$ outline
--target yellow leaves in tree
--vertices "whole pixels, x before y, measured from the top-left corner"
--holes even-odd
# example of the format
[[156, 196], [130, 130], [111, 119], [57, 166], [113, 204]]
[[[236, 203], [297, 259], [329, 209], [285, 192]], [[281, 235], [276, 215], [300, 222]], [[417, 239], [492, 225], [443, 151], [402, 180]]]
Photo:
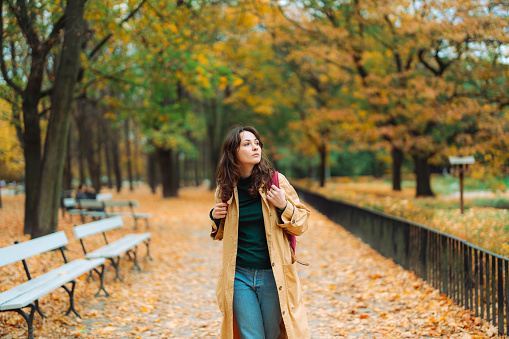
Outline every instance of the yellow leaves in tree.
[[168, 27], [170, 30], [171, 31], [176, 34], [177, 32], [178, 34], [178, 30], [177, 27], [173, 24], [169, 24]]
[[205, 76], [201, 74], [198, 74], [195, 79], [198, 84], [198, 85], [202, 86], [206, 88], [208, 88], [210, 87], [210, 83], [209, 79]]
[[243, 79], [239, 78], [237, 78], [233, 81], [233, 85], [237, 87], [242, 85], [244, 83]]
[[228, 81], [227, 77], [223, 76], [222, 75], [219, 79], [219, 88], [220, 90], [224, 90], [226, 88]]
[[2, 100], [0, 102], [0, 138], [2, 146], [0, 149], [0, 178], [11, 180], [18, 180], [23, 175], [24, 163], [23, 152], [16, 135], [15, 129], [9, 120], [2, 117], [11, 115], [11, 106], [6, 102]]
[[105, 119], [114, 120], [118, 117], [117, 116], [114, 112], [110, 111], [108, 111], [104, 116]]
[[209, 62], [207, 58], [202, 54], [199, 54], [197, 57], [197, 61], [203, 65], [205, 65], [205, 66], [209, 64]]
[[264, 115], [272, 115], [274, 112], [274, 107], [269, 105], [262, 105], [254, 107], [254, 112]]

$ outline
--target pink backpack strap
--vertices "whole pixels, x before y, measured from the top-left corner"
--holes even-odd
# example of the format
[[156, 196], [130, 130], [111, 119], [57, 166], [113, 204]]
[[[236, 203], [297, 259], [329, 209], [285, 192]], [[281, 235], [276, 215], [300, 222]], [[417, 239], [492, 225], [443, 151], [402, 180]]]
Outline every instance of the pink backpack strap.
[[[285, 230], [284, 232], [286, 235], [290, 245], [291, 255], [294, 260], [302, 265], [307, 266], [310, 264], [297, 258], [296, 253], [295, 255], [296, 247], [296, 243], [297, 243], [295, 235], [289, 233]], [[276, 187], [280, 188], [279, 181], [278, 172], [274, 171], [271, 177], [271, 184], [275, 185]]]
[[274, 171], [271, 177], [271, 184], [275, 185], [276, 187], [280, 188], [278, 175], [278, 171]]

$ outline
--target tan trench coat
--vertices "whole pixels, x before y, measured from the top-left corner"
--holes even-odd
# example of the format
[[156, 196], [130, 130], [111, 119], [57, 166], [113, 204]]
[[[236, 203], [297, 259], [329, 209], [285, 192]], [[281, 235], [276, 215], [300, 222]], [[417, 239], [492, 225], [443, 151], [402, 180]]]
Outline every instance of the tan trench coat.
[[[275, 207], [266, 200], [266, 191], [260, 188], [260, 194], [262, 198], [262, 208], [269, 253], [272, 264], [272, 268], [278, 289], [280, 306], [282, 314], [281, 334], [279, 338], [304, 339], [309, 337], [308, 321], [304, 305], [301, 287], [295, 264], [292, 258], [289, 243], [283, 231], [283, 227], [289, 232], [298, 236], [304, 233], [308, 227], [308, 218], [310, 211], [305, 205], [300, 202], [296, 192], [283, 175], [279, 174], [280, 188], [284, 189], [288, 203], [286, 209], [279, 218]], [[238, 229], [238, 217], [239, 213], [237, 188], [235, 187], [233, 196], [228, 202], [228, 212], [225, 218], [221, 220], [219, 230], [212, 221], [212, 236], [214, 240], [223, 240], [223, 260], [216, 291], [217, 301], [223, 316], [221, 331], [221, 338], [226, 339], [239, 338], [237, 331], [233, 313], [233, 292], [237, 251]], [[219, 189], [216, 189], [215, 204], [222, 202]]]

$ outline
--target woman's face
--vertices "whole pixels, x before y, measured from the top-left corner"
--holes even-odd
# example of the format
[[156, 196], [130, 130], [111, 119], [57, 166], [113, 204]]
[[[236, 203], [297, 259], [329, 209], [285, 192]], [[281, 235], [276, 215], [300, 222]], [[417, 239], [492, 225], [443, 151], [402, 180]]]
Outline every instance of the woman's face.
[[240, 132], [241, 141], [240, 145], [237, 151], [237, 157], [240, 164], [249, 165], [254, 165], [259, 163], [261, 159], [261, 153], [262, 151], [259, 145], [259, 141], [252, 132], [246, 131]]

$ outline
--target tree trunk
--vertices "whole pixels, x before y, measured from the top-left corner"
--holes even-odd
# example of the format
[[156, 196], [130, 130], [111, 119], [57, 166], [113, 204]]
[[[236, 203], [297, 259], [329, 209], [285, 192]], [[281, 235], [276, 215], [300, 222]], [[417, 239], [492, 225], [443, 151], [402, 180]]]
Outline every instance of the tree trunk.
[[66, 21], [61, 59], [56, 78], [52, 101], [52, 108], [46, 137], [44, 158], [42, 164], [40, 191], [44, 196], [39, 199], [38, 227], [31, 231], [32, 238], [48, 234], [56, 230], [58, 225], [58, 214], [60, 193], [62, 184], [62, 179], [71, 115], [71, 106], [80, 63], [81, 41], [83, 34], [83, 26], [84, 0], [67, 1], [66, 13]]
[[423, 196], [435, 196], [431, 189], [430, 182], [430, 168], [428, 163], [429, 155], [412, 155], [413, 159], [415, 168], [416, 178], [416, 197]]
[[155, 153], [151, 153], [147, 156], [148, 168], [148, 172], [147, 174], [148, 178], [148, 182], [152, 192], [154, 194], [156, 193], [157, 183], [157, 160], [156, 155]]
[[131, 151], [130, 138], [129, 119], [125, 120], [124, 129], [126, 150], [127, 166], [128, 173], [129, 187], [130, 191], [134, 191], [133, 182], [133, 171], [132, 166]]
[[[79, 179], [80, 183], [85, 183], [87, 178], [86, 173], [86, 153], [87, 147], [86, 143], [87, 141], [86, 134], [85, 121], [85, 117], [82, 113], [80, 108], [78, 108], [77, 116], [76, 121], [78, 133], [79, 162]], [[78, 101], [80, 102], [83, 100], [79, 99]]]
[[215, 190], [216, 186], [216, 172], [220, 159], [220, 151], [218, 147], [214, 147], [211, 143], [210, 147], [209, 164], [208, 169], [209, 167], [209, 178], [210, 182], [209, 189], [211, 190]]
[[42, 157], [42, 145], [41, 138], [40, 121], [38, 109], [39, 99], [46, 57], [40, 50], [34, 49], [31, 51], [32, 56], [29, 79], [23, 95], [22, 110], [23, 108], [23, 121], [24, 127], [23, 140], [25, 163], [25, 213], [24, 234], [31, 234], [33, 230], [38, 228], [39, 188], [41, 179]]
[[140, 147], [138, 144], [136, 136], [138, 135], [138, 126], [134, 120], [133, 127], [134, 138], [133, 141], [133, 159], [132, 161], [134, 169], [134, 178], [136, 183], [140, 182], [141, 178], [140, 170], [139, 166], [139, 162], [141, 158], [141, 152]]
[[163, 190], [163, 198], [173, 197], [177, 197], [178, 193], [176, 169], [175, 158], [174, 153], [172, 149], [168, 150], [157, 148], [157, 153], [160, 170], [161, 179]]
[[36, 107], [24, 107], [24, 136], [25, 178], [25, 213], [24, 234], [30, 234], [39, 228], [38, 219], [39, 198], [41, 175], [41, 135], [38, 112]]
[[72, 190], [72, 182], [71, 161], [72, 158], [71, 153], [71, 128], [69, 128], [69, 130], [67, 140], [66, 154], [65, 161], [63, 177], [63, 190]]
[[200, 180], [198, 168], [199, 168], [198, 163], [199, 162], [198, 159], [200, 158], [196, 157], [193, 162], [194, 168], [194, 172], [195, 186], [200, 186]]
[[325, 185], [326, 172], [327, 158], [327, 148], [325, 144], [323, 144], [319, 147], [320, 161], [320, 187], [324, 187]]
[[392, 161], [392, 181], [393, 191], [401, 191], [401, 182], [402, 180], [401, 175], [401, 171], [404, 155], [403, 151], [397, 147], [393, 147], [391, 151]]
[[118, 130], [115, 129], [113, 133], [113, 138], [111, 139], [112, 143], [111, 145], [112, 147], [113, 169], [115, 174], [116, 186], [117, 192], [120, 192], [122, 188], [122, 176], [120, 164], [120, 160], [118, 142]]
[[109, 131], [109, 126], [105, 123], [107, 122], [103, 121], [103, 130], [104, 152], [106, 165], [107, 179], [107, 185], [109, 189], [113, 188], [112, 172], [111, 153], [111, 137]]
[[[91, 182], [93, 187], [97, 193], [99, 192], [101, 187], [100, 182], [100, 156], [99, 134], [97, 123], [94, 115], [96, 107], [87, 99], [81, 99], [79, 104], [80, 110], [80, 114], [82, 118], [82, 136], [81, 134], [84, 151]], [[95, 127], [91, 127], [93, 123]]]

